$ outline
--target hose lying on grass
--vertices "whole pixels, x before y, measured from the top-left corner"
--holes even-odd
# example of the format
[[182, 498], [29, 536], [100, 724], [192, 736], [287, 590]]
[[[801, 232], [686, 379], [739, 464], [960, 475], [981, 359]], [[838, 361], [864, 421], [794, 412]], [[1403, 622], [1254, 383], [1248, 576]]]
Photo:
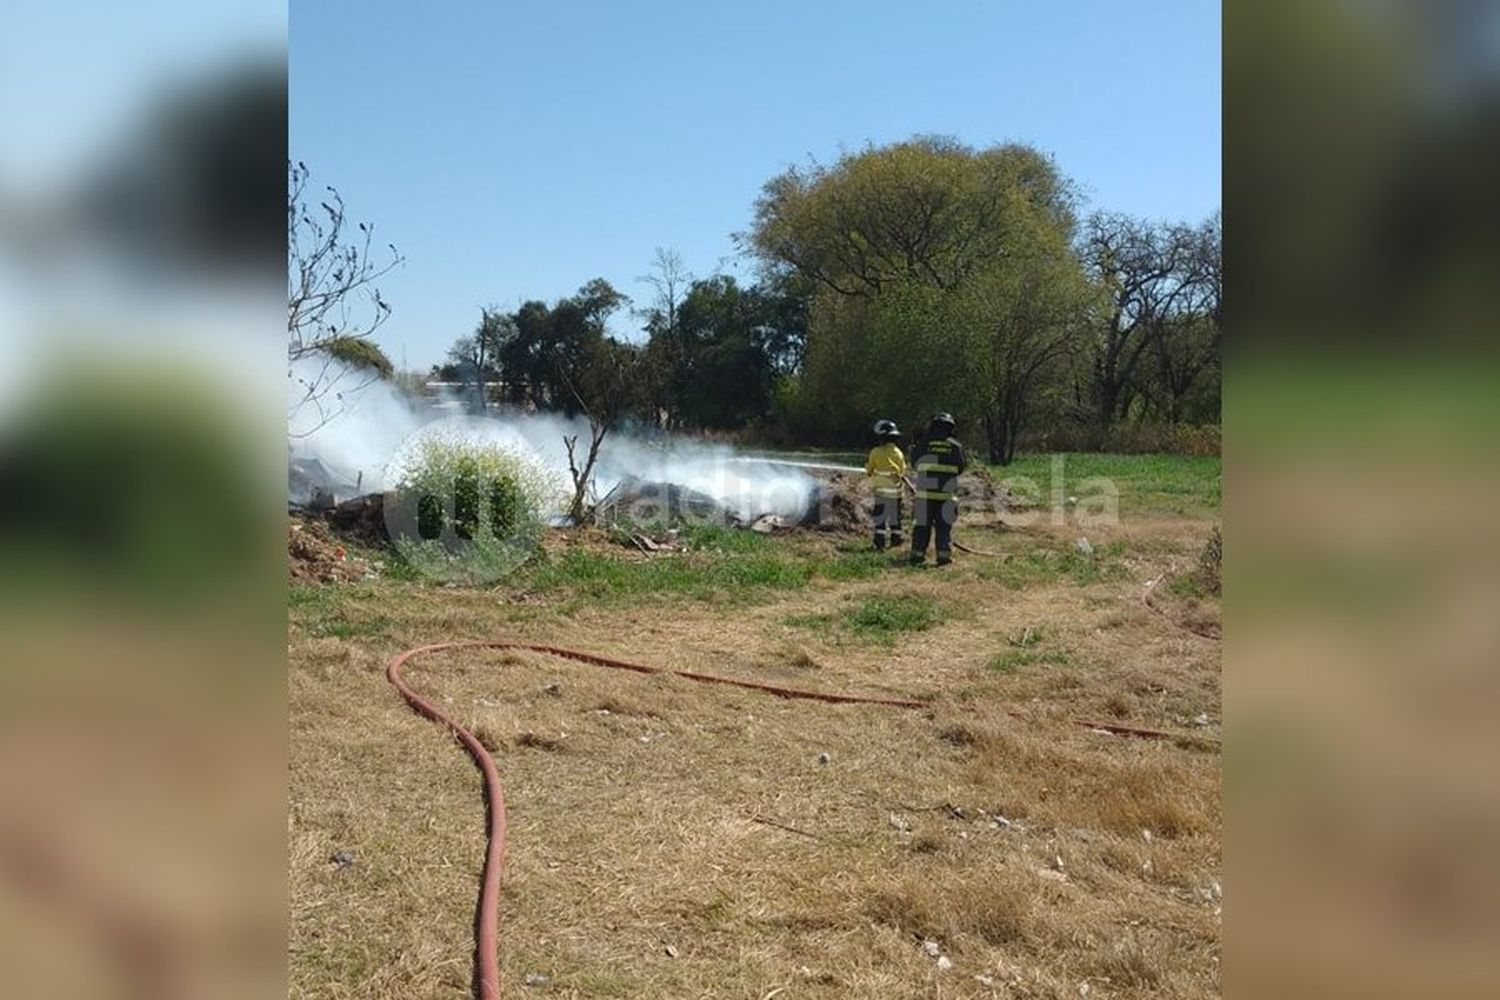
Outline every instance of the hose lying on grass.
[[[675, 676], [698, 682], [760, 691], [780, 697], [836, 704], [860, 704], [907, 709], [924, 708], [925, 701], [877, 696], [828, 693], [638, 664], [566, 648], [498, 640], [473, 640], [437, 643], [409, 649], [395, 656], [387, 665], [386, 677], [411, 707], [420, 714], [447, 727], [464, 746], [482, 772], [488, 808], [488, 843], [475, 919], [477, 1000], [497, 1000], [501, 996], [498, 963], [498, 901], [506, 841], [506, 819], [503, 791], [494, 759], [475, 735], [431, 701], [412, 690], [401, 676], [401, 668], [413, 659], [429, 654], [460, 649], [486, 649], [526, 651], [548, 655], [587, 664], [643, 674]], [[1153, 739], [1183, 739], [1175, 734], [1075, 719], [1073, 723], [1094, 730]], [[1013, 711], [1012, 717], [1027, 718]]]
[[953, 541], [952, 544], [955, 549], [969, 554], [992, 558], [1009, 559], [1008, 554], [993, 552], [974, 548], [961, 542]]

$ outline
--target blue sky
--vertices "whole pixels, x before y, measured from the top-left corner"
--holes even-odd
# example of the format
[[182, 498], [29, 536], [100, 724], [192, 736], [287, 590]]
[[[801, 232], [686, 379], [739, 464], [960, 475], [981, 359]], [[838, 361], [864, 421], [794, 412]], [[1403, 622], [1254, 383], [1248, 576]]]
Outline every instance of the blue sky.
[[[755, 3], [649, 0], [527, 2], [292, 0], [290, 13], [291, 153], [341, 190], [353, 216], [375, 222], [378, 235], [399, 245], [408, 264], [381, 284], [395, 312], [376, 338], [395, 362], [421, 369], [441, 359], [451, 341], [473, 329], [481, 306], [560, 297], [598, 275], [641, 302], [650, 294], [639, 281], [657, 246], [675, 247], [698, 276], [723, 268], [748, 275], [748, 264], [735, 261], [731, 233], [745, 229], [760, 185], [787, 166], [921, 133], [949, 134], [977, 147], [1017, 139], [1049, 151], [1094, 207], [1159, 218], [1197, 220], [1220, 206], [1220, 4], [1211, 1], [1023, 0], [896, 2], [869, 0], [759, 0]], [[622, 314], [617, 332], [631, 334], [636, 323]]]

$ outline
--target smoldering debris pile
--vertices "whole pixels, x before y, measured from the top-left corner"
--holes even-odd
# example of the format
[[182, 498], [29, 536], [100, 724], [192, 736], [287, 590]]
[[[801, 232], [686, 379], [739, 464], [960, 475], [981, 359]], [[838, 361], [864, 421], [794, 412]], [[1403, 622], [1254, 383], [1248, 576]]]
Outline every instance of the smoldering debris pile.
[[322, 517], [338, 537], [350, 539], [367, 546], [378, 546], [390, 541], [385, 522], [384, 494], [375, 493], [356, 497], [336, 504], [322, 512]]
[[345, 547], [334, 535], [327, 523], [320, 520], [295, 518], [288, 522], [288, 541], [289, 573], [292, 581], [300, 583], [333, 583], [358, 581], [378, 575], [376, 567], [364, 560], [350, 555]]
[[814, 530], [838, 533], [854, 533], [866, 531], [868, 527], [870, 502], [865, 490], [863, 475], [858, 473], [833, 472], [820, 475], [815, 500], [805, 526]]
[[711, 523], [730, 526], [739, 525], [740, 519], [731, 508], [708, 494], [675, 483], [645, 480], [634, 476], [625, 476], [595, 506], [595, 519], [602, 523], [612, 524], [623, 520], [638, 524], [671, 523], [686, 520], [696, 523]]
[[[595, 506], [594, 519], [599, 525], [637, 529], [650, 525], [712, 524], [770, 534], [805, 531], [834, 534], [862, 535], [868, 530], [871, 499], [865, 476], [857, 471], [821, 470], [816, 473], [812, 494], [799, 518], [768, 512], [749, 517], [717, 498], [684, 485], [629, 476], [619, 481]], [[321, 505], [292, 504], [293, 526], [291, 542], [294, 577], [301, 579], [332, 580], [359, 579], [369, 570], [369, 566], [348, 564], [338, 545], [342, 540], [377, 549], [390, 541], [385, 522], [384, 494], [372, 493], [340, 501], [330, 494]], [[965, 523], [974, 526], [998, 526], [1003, 510], [1013, 502], [1009, 494], [985, 469], [975, 469], [960, 476], [958, 493]]]
[[[600, 501], [595, 511], [600, 523], [666, 524], [685, 520], [743, 528], [764, 533], [801, 530], [841, 534], [863, 534], [868, 530], [872, 500], [864, 473], [830, 468], [812, 471], [812, 491], [799, 516], [789, 517], [770, 511], [748, 515], [709, 495], [678, 484], [626, 477]], [[958, 482], [958, 498], [968, 524], [996, 525], [1012, 497], [987, 469], [977, 468], [964, 473]]]
[[[835, 471], [820, 473], [814, 504], [799, 526], [821, 531], [861, 535], [868, 530], [872, 499], [863, 473]], [[999, 525], [1001, 512], [1013, 501], [1007, 490], [984, 468], [975, 468], [958, 477], [958, 500], [965, 522], [971, 525]]]

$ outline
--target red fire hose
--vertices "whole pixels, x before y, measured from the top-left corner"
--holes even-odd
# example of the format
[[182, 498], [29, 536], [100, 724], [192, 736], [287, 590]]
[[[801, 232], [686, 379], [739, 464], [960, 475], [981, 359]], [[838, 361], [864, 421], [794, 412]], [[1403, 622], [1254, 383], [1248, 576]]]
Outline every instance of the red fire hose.
[[399, 671], [407, 662], [419, 656], [446, 650], [473, 648], [522, 650], [545, 654], [584, 663], [645, 674], [667, 674], [695, 681], [762, 691], [782, 697], [840, 704], [868, 704], [902, 708], [922, 708], [923, 702], [905, 699], [835, 694], [758, 683], [691, 672], [658, 668], [558, 647], [501, 641], [464, 641], [433, 644], [405, 651], [391, 660], [385, 672], [389, 681], [417, 712], [448, 727], [463, 744], [483, 773], [488, 806], [488, 846], [476, 919], [476, 968], [478, 979], [478, 1000], [497, 1000], [501, 996], [497, 953], [498, 937], [498, 898], [504, 858], [506, 825], [503, 791], [497, 769], [489, 752], [469, 730], [405, 684]]
[[[387, 665], [386, 676], [413, 710], [445, 726], [460, 740], [483, 773], [488, 809], [488, 843], [476, 916], [476, 972], [478, 979], [477, 1000], [497, 1000], [501, 997], [498, 961], [498, 900], [505, 848], [506, 822], [503, 789], [492, 756], [472, 733], [430, 701], [413, 691], [399, 673], [404, 665], [419, 656], [448, 650], [481, 648], [529, 651], [593, 665], [651, 675], [671, 675], [698, 682], [760, 691], [785, 698], [837, 704], [864, 704], [909, 709], [925, 707], [925, 702], [909, 699], [828, 693], [638, 664], [566, 648], [505, 641], [480, 640], [444, 642], [413, 648], [397, 655]], [[1075, 724], [1120, 734], [1155, 739], [1175, 739], [1174, 734], [1074, 719]]]

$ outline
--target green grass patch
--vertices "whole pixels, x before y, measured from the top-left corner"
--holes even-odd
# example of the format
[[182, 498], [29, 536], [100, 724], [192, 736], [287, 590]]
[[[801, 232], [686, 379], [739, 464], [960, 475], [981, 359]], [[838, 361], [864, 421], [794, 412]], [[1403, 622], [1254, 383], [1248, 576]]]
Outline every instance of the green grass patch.
[[1042, 664], [1059, 665], [1066, 665], [1071, 662], [1069, 654], [1065, 651], [1054, 649], [1048, 650], [1012, 648], [1003, 651], [991, 657], [987, 664], [989, 670], [1002, 674], [1013, 674], [1025, 667]]
[[1207, 596], [1208, 591], [1199, 575], [1193, 572], [1176, 574], [1169, 579], [1164, 589], [1172, 596], [1184, 599], [1202, 599]]
[[379, 636], [388, 634], [393, 621], [386, 616], [362, 617], [350, 617], [340, 613], [331, 618], [318, 620], [309, 625], [309, 633], [315, 636], [345, 639], [364, 636]]
[[999, 582], [1012, 589], [1023, 589], [1030, 586], [1051, 584], [1068, 580], [1079, 586], [1128, 579], [1129, 574], [1121, 559], [1125, 549], [1123, 541], [1095, 548], [1091, 554], [1082, 553], [1076, 546], [1050, 549], [1035, 549], [1015, 553], [1001, 563], [986, 563], [980, 566], [979, 573], [982, 578]]
[[837, 612], [796, 615], [783, 618], [782, 623], [791, 627], [816, 631], [835, 644], [851, 641], [889, 643], [904, 634], [924, 631], [931, 628], [945, 617], [944, 608], [930, 596], [913, 593], [889, 593], [872, 595], [851, 603]]
[[838, 621], [837, 616], [830, 614], [810, 614], [793, 615], [782, 618], [782, 623], [791, 627], [811, 629], [821, 629], [833, 627]]
[[367, 584], [356, 587], [329, 585], [292, 585], [288, 592], [289, 621], [313, 636], [345, 639], [361, 636], [377, 636], [389, 634], [394, 622], [388, 615], [363, 613], [357, 598], [369, 593]]
[[1066, 665], [1071, 661], [1067, 650], [1052, 648], [1044, 648], [1047, 638], [1047, 630], [1038, 626], [1029, 626], [1008, 636], [1006, 640], [1008, 648], [992, 656], [987, 664], [989, 670], [1003, 674], [1013, 674], [1025, 667], [1041, 664]]
[[659, 556], [644, 560], [633, 560], [576, 551], [564, 553], [560, 558], [539, 564], [529, 573], [530, 588], [538, 592], [572, 591], [596, 598], [624, 598], [666, 593], [701, 597], [722, 589], [766, 588], [783, 589], [804, 586], [813, 576], [810, 564], [774, 553], [706, 558], [693, 554]]
[[930, 596], [916, 594], [872, 595], [846, 614], [845, 620], [849, 628], [857, 633], [886, 636], [907, 632], [922, 631], [932, 627], [939, 619], [937, 604]]
[[288, 610], [295, 615], [310, 615], [324, 612], [334, 607], [338, 595], [335, 587], [313, 584], [291, 584], [288, 591]]
[[1160, 454], [1133, 455], [1086, 453], [1064, 453], [1056, 455], [1025, 455], [1008, 466], [993, 466], [995, 475], [1014, 489], [1018, 480], [1028, 480], [1039, 493], [1038, 504], [1049, 508], [1056, 490], [1064, 497], [1078, 497], [1080, 507], [1089, 507], [1090, 498], [1101, 497], [1111, 484], [1118, 495], [1119, 512], [1201, 513], [1219, 511], [1222, 499], [1222, 464], [1219, 456], [1191, 456]]
[[687, 524], [682, 527], [681, 536], [691, 550], [730, 554], [739, 554], [763, 552], [768, 548], [769, 537], [756, 532], [714, 524]]
[[558, 558], [534, 563], [514, 582], [535, 592], [582, 596], [598, 601], [645, 599], [664, 594], [716, 601], [756, 600], [770, 592], [804, 587], [816, 579], [843, 581], [871, 578], [881, 572], [885, 563], [864, 552], [808, 553], [753, 533], [716, 529], [698, 529], [689, 541], [694, 550], [636, 559], [579, 551], [566, 552]]
[[830, 557], [815, 557], [811, 562], [815, 575], [831, 581], [852, 581], [870, 579], [878, 576], [890, 568], [890, 559], [887, 555], [862, 548], [856, 551], [841, 551]]

